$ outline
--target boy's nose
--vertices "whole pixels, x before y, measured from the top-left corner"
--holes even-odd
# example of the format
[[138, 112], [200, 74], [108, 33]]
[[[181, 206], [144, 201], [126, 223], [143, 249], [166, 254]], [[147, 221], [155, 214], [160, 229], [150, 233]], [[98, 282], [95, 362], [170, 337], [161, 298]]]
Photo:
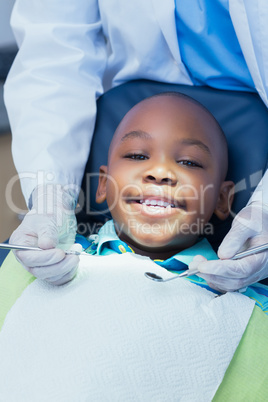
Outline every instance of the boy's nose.
[[150, 182], [158, 184], [160, 184], [175, 185], [177, 182], [177, 178], [173, 171], [167, 169], [163, 166], [159, 166], [153, 168], [146, 171], [144, 175], [144, 179], [146, 182]]

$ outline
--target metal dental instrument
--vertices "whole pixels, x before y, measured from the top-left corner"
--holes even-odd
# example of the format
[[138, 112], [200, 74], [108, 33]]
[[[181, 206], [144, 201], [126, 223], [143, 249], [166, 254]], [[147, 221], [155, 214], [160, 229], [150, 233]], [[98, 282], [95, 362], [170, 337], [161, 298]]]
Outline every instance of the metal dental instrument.
[[251, 248], [247, 250], [240, 252], [233, 256], [231, 259], [234, 260], [246, 257], [247, 256], [255, 254], [262, 252], [266, 250], [268, 250], [268, 243], [265, 243], [265, 244]]
[[193, 275], [199, 272], [198, 270], [189, 271], [189, 270], [174, 276], [167, 279], [164, 279], [160, 276], [150, 272], [146, 272], [143, 274], [147, 277], [146, 278], [159, 282], [165, 282], [179, 278], [186, 277], [192, 275]]
[[[164, 279], [160, 276], [153, 273], [149, 272], [144, 273], [145, 277], [149, 279], [159, 282], [166, 282], [175, 279], [183, 277], [187, 277], [198, 273], [200, 271], [196, 270], [190, 271], [188, 270], [178, 275], [174, 275], [173, 277], [166, 279]], [[251, 248], [242, 252], [240, 252], [234, 255], [231, 259], [231, 260], [235, 260], [246, 257], [247, 256], [255, 254], [268, 250], [268, 243], [263, 244], [263, 245]]]
[[[32, 251], [44, 251], [44, 250], [38, 247], [25, 246], [21, 245], [15, 245], [3, 243], [0, 243], [0, 248], [5, 249], [21, 250]], [[68, 255], [78, 255], [83, 254], [85, 253], [73, 250], [62, 250]], [[87, 254], [86, 252], [85, 254]]]
[[[268, 249], [268, 243], [263, 244], [263, 245], [251, 248], [242, 252], [237, 253], [230, 259], [233, 260], [239, 259], [244, 257], [262, 252]], [[166, 280], [155, 274], [146, 272], [145, 275], [146, 277], [153, 280], [163, 282], [182, 277], [186, 277], [200, 272], [196, 270], [192, 271], [187, 270], [181, 274], [175, 276], [171, 278], [166, 279]], [[0, 243], [0, 249], [12, 249], [16, 250], [37, 251], [45, 251], [38, 247], [27, 246], [21, 245], [14, 245], [6, 243]], [[81, 251], [83, 252], [72, 250], [62, 250], [68, 255], [89, 255], [88, 253]]]

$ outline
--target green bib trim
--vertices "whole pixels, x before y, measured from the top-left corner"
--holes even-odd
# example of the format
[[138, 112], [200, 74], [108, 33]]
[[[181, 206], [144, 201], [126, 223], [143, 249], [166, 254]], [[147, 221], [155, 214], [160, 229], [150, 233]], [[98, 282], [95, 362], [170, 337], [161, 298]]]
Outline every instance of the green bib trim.
[[268, 349], [267, 345], [268, 341], [268, 317], [259, 307], [255, 306], [247, 327], [233, 357], [233, 358], [226, 372], [222, 382], [213, 398], [213, 402], [220, 402], [233, 401], [237, 402], [252, 401], [263, 401], [267, 400], [268, 392]]
[[[12, 251], [7, 256], [5, 260], [0, 269], [0, 331], [3, 324], [6, 316], [9, 311], [28, 285], [33, 282], [36, 278], [31, 274], [24, 269], [21, 264], [17, 261]], [[12, 286], [6, 286], [12, 284]]]

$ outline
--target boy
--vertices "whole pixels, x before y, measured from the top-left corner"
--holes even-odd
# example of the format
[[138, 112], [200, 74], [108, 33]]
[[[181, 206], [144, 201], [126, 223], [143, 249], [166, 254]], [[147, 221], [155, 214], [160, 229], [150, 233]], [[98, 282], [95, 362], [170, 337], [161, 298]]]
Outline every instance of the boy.
[[[110, 146], [107, 166], [101, 166], [96, 201], [101, 203], [106, 199], [113, 218], [100, 231], [98, 247], [89, 248], [91, 253], [108, 254], [130, 251], [149, 257], [169, 270], [175, 272], [186, 269], [195, 255], [201, 254], [209, 260], [214, 260], [218, 258], [206, 239], [202, 239], [202, 234], [206, 231], [211, 233], [213, 228], [209, 221], [213, 213], [221, 220], [227, 219], [233, 201], [234, 185], [233, 181], [225, 181], [228, 165], [228, 149], [225, 136], [217, 121], [200, 103], [189, 97], [180, 93], [172, 92], [158, 94], [141, 102], [129, 111], [117, 128]], [[254, 299], [259, 306], [266, 312], [268, 308], [268, 293], [265, 286], [256, 284], [244, 290], [244, 294]], [[201, 277], [193, 276], [190, 280], [214, 292]]]
[[117, 129], [110, 147], [108, 166], [100, 167], [100, 177], [96, 200], [100, 203], [106, 199], [113, 218], [116, 231], [120, 239], [125, 241], [136, 253], [163, 260], [171, 257], [175, 254], [192, 246], [197, 242], [213, 213], [220, 219], [227, 219], [232, 201], [233, 182], [224, 180], [227, 170], [228, 159], [226, 139], [216, 120], [199, 104], [190, 98], [178, 93], [169, 93], [155, 96], [145, 100], [134, 107], [125, 117]]
[[[171, 276], [161, 265], [172, 271], [184, 270], [197, 252], [215, 259], [215, 254], [206, 241], [199, 239], [213, 212], [222, 220], [228, 216], [232, 195], [233, 183], [224, 180], [227, 169], [227, 146], [222, 131], [212, 116], [196, 102], [184, 96], [167, 93], [149, 98], [135, 106], [124, 118], [116, 131], [110, 147], [108, 165], [100, 168], [100, 179], [96, 197], [98, 202], [107, 200], [113, 219], [105, 224], [100, 231], [98, 242], [90, 246], [90, 252], [103, 257], [82, 255], [77, 278], [63, 287], [54, 287], [29, 276], [26, 288], [10, 309], [0, 334], [0, 387], [3, 400], [40, 400], [40, 389], [44, 400], [117, 400], [146, 400], [172, 401], [183, 400], [210, 401], [214, 395], [223, 401], [226, 388], [230, 394], [233, 389], [230, 379], [234, 379], [246, 396], [255, 391], [253, 386], [246, 388], [248, 375], [243, 372], [243, 379], [224, 373], [234, 367], [237, 376], [247, 342], [252, 334], [252, 317], [257, 317], [265, 330], [253, 336], [260, 346], [262, 341], [259, 337], [268, 331], [267, 317], [260, 310], [256, 311], [252, 300], [238, 293], [228, 293], [217, 298], [214, 293], [183, 280], [160, 285], [146, 279], [143, 274], [149, 270], [166, 277]], [[263, 386], [257, 392], [267, 392]], [[193, 282], [198, 282], [198, 277], [192, 277]], [[259, 356], [254, 349], [254, 359]], [[250, 359], [251, 368], [256, 364]]]

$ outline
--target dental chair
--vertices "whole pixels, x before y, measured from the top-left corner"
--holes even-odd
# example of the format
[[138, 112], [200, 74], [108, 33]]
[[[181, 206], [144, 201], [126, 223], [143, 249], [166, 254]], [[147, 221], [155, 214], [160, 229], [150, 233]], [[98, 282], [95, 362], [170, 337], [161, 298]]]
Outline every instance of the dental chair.
[[[74, 282], [60, 288], [51, 287], [41, 281], [35, 281], [22, 295], [9, 315], [2, 335], [0, 375], [2, 394], [7, 395], [11, 388], [18, 395], [28, 395], [36, 401], [47, 385], [51, 384], [45, 393], [65, 401], [66, 388], [72, 392], [82, 384], [74, 398], [68, 393], [68, 401], [87, 396], [95, 401], [107, 399], [92, 396], [93, 392], [105, 391], [108, 383], [108, 399], [132, 400], [136, 396], [144, 400], [141, 389], [155, 396], [149, 400], [179, 400], [176, 384], [186, 383], [185, 396], [189, 391], [189, 387], [194, 383], [197, 399], [210, 382], [207, 378], [211, 364], [204, 365], [205, 358], [196, 360], [202, 352], [207, 356], [209, 352], [216, 367], [222, 367], [222, 350], [230, 350], [231, 361], [226, 359], [227, 369], [222, 370], [223, 379], [211, 369], [211, 379], [217, 379], [213, 401], [242, 400], [267, 400], [267, 365], [266, 350], [268, 327], [266, 317], [261, 310], [257, 308], [246, 318], [245, 303], [233, 318], [232, 325], [229, 320], [237, 308], [236, 302], [242, 299], [236, 291], [219, 298], [208, 299], [207, 304], [200, 304], [195, 292], [189, 293], [191, 306], [183, 316], [184, 300], [185, 281], [175, 281], [179, 288], [172, 288], [160, 294], [151, 281], [146, 281], [135, 261], [131, 269], [128, 258], [132, 255], [127, 253], [119, 257], [125, 258], [129, 272], [122, 270], [119, 275], [114, 275], [118, 262], [113, 259], [113, 265], [105, 268], [100, 260], [96, 259], [98, 266], [73, 287]], [[84, 235], [92, 234], [110, 217], [106, 206], [95, 202], [99, 168], [100, 164], [106, 164], [110, 140], [120, 120], [133, 105], [148, 96], [164, 91], [178, 91], [191, 96], [206, 106], [219, 122], [225, 132], [229, 146], [229, 165], [228, 178], [236, 183], [236, 191], [231, 218], [223, 222], [212, 219], [216, 234], [208, 239], [216, 250], [229, 228], [234, 215], [245, 206], [267, 166], [268, 129], [268, 111], [257, 94], [214, 90], [210, 88], [172, 85], [140, 80], [126, 83], [107, 92], [98, 101], [96, 125], [90, 153], [83, 180], [77, 215], [79, 232]], [[230, 307], [225, 310], [231, 316], [221, 315], [225, 297], [231, 298]], [[242, 328], [236, 337], [237, 321], [245, 322], [246, 328]], [[186, 353], [187, 362], [191, 362], [186, 372], [181, 358]], [[226, 336], [221, 334], [219, 328], [230, 330]], [[9, 395], [4, 400], [19, 400]], [[180, 339], [187, 339], [181, 349]], [[202, 332], [199, 324], [206, 323]], [[129, 277], [138, 269], [138, 275]], [[232, 339], [233, 350], [228, 345]], [[189, 319], [191, 311], [195, 315]], [[201, 337], [202, 343], [196, 343]], [[217, 311], [214, 306], [221, 306]]]
[[[77, 213], [78, 227], [78, 233], [85, 235], [96, 233], [103, 223], [111, 217], [106, 203], [97, 204], [95, 198], [98, 182], [98, 174], [100, 165], [107, 163], [109, 145], [114, 132], [120, 121], [130, 108], [146, 97], [162, 92], [175, 91], [188, 95], [200, 102], [213, 114], [220, 124], [227, 138], [229, 149], [229, 169], [227, 175], [227, 179], [233, 180], [235, 184], [235, 197], [230, 216], [226, 221], [220, 221], [214, 215], [211, 220], [214, 227], [214, 234], [207, 237], [213, 248], [217, 250], [222, 240], [230, 228], [232, 220], [237, 213], [245, 206], [267, 167], [268, 135], [268, 110], [260, 98], [256, 93], [220, 90], [207, 87], [169, 84], [145, 80], [134, 80], [116, 87], [108, 91], [97, 100], [97, 113], [95, 129], [88, 161], [85, 170]], [[0, 266], [7, 252], [0, 249]]]

